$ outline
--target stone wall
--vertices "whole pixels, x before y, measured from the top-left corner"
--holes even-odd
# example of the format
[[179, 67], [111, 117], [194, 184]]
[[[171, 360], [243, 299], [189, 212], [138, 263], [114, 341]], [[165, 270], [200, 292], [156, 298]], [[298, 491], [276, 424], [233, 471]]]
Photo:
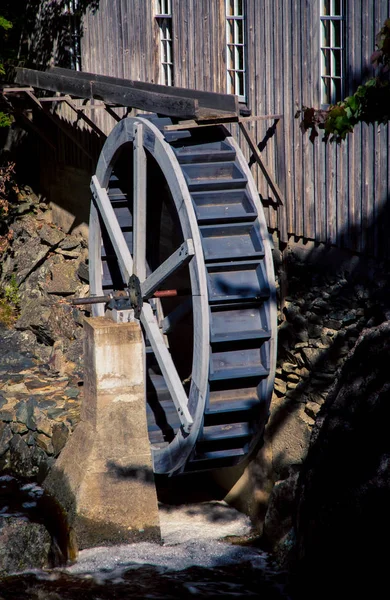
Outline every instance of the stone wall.
[[67, 303], [66, 298], [71, 295], [82, 296], [88, 294], [87, 244], [81, 235], [68, 235], [54, 224], [51, 209], [28, 188], [19, 190], [18, 201], [11, 209], [9, 217], [11, 236], [1, 255], [0, 288], [4, 302], [20, 305], [17, 319], [10, 327], [0, 322], [0, 469], [41, 481], [55, 458], [61, 451], [79, 419], [83, 380], [82, 369], [83, 344], [82, 313]]
[[374, 327], [390, 318], [390, 300], [387, 293], [388, 265], [323, 246], [292, 244], [282, 254], [276, 248], [274, 252], [279, 288], [278, 356], [275, 385], [269, 421], [267, 425], [264, 445], [250, 468], [252, 487], [252, 500], [251, 513], [266, 545], [282, 557], [291, 544], [291, 530], [297, 502], [296, 487], [302, 467], [305, 462], [314, 425], [323, 414], [325, 401], [340, 373], [346, 358], [353, 355], [357, 342], [368, 327]]

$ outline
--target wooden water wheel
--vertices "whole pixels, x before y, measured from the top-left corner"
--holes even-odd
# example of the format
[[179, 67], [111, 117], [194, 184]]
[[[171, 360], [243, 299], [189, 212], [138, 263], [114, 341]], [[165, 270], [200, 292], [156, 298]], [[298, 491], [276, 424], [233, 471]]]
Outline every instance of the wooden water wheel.
[[[128, 289], [130, 279], [138, 284], [140, 318], [145, 344], [148, 426], [155, 474], [172, 474], [233, 466], [249, 457], [261, 439], [268, 412], [274, 377], [276, 349], [276, 320], [275, 287], [269, 236], [257, 190], [242, 152], [223, 125], [193, 128], [182, 131], [163, 131], [171, 120], [150, 115], [121, 120], [110, 134], [102, 150], [92, 184], [93, 198], [90, 221], [90, 285], [92, 296]], [[104, 315], [105, 305], [94, 305], [94, 316]]]

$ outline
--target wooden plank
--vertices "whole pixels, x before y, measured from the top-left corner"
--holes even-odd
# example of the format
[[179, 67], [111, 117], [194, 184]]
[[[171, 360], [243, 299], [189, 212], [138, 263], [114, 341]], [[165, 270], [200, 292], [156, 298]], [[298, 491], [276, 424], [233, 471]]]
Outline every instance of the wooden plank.
[[170, 95], [132, 88], [126, 85], [115, 85], [81, 77], [60, 74], [49, 72], [43, 72], [27, 69], [17, 68], [15, 81], [27, 83], [36, 88], [46, 89], [85, 98], [94, 98], [115, 103], [121, 106], [127, 106], [139, 108], [147, 111], [185, 118], [196, 118], [198, 114], [198, 100]]
[[195, 253], [193, 242], [191, 239], [188, 239], [167, 259], [141, 284], [142, 297], [146, 299], [150, 298], [153, 294], [163, 283], [169, 276], [188, 263], [194, 255]]
[[274, 180], [272, 176], [264, 162], [261, 156], [255, 141], [252, 136], [243, 123], [239, 123], [240, 128], [253, 153], [255, 159], [259, 165], [266, 179], [269, 186], [279, 202], [283, 205], [285, 201], [282, 193], [280, 189]]
[[[294, 118], [293, 159], [293, 167], [292, 171], [294, 179], [294, 235], [302, 237], [304, 233], [303, 226], [303, 208], [302, 185], [303, 172], [302, 157], [302, 134], [298, 122]], [[301, 65], [302, 56], [301, 49], [302, 40], [300, 35], [292, 34], [292, 92], [290, 100], [292, 107], [296, 106], [301, 107], [302, 103], [301, 90], [302, 92]], [[292, 4], [292, 19], [290, 25], [292, 32], [301, 31], [301, 4], [294, 1]]]
[[328, 192], [327, 197], [327, 214], [326, 219], [327, 233], [326, 240], [328, 244], [335, 245], [337, 244], [337, 210], [336, 187], [337, 165], [336, 156], [337, 148], [335, 144], [329, 144], [327, 150], [327, 176], [328, 184], [327, 188]]
[[[295, 200], [294, 192], [293, 149], [293, 134], [294, 122], [293, 105], [291, 101], [292, 93], [292, 51], [291, 46], [292, 28], [287, 28], [284, 33], [283, 38], [281, 61], [284, 65], [284, 82], [283, 105], [284, 131], [285, 161], [286, 183], [286, 196], [287, 200], [285, 208], [286, 223], [287, 233], [290, 234], [294, 232], [293, 223], [293, 204]], [[291, 22], [291, 0], [283, 0], [282, 5], [283, 9], [282, 14], [282, 23]]]
[[124, 281], [128, 282], [133, 270], [133, 262], [132, 257], [128, 248], [123, 234], [116, 218], [114, 211], [107, 193], [106, 189], [101, 187], [96, 175], [93, 175], [91, 183], [91, 188], [97, 207], [105, 225], [108, 234], [116, 254], [120, 270]]
[[128, 86], [137, 90], [172, 96], [177, 98], [194, 99], [199, 102], [199, 107], [206, 108], [212, 108], [218, 111], [224, 111], [239, 114], [239, 109], [237, 96], [230, 94], [199, 90], [199, 89], [170, 86], [146, 82], [127, 79], [122, 79], [117, 77], [102, 75], [86, 72], [77, 72], [57, 67], [53, 67], [46, 73], [51, 73], [66, 76], [70, 73], [76, 78], [82, 80], [93, 81], [104, 84], [105, 83], [117, 86]]
[[247, 117], [239, 117], [239, 122], [244, 122], [242, 123], [268, 120], [279, 120], [283, 118], [283, 114], [268, 114], [266, 115], [254, 115]]
[[169, 391], [178, 413], [179, 418], [185, 432], [189, 433], [193, 422], [191, 415], [188, 409], [188, 399], [174, 364], [170, 353], [164, 342], [163, 336], [159, 328], [159, 326], [153, 314], [152, 308], [148, 303], [144, 303], [143, 306], [140, 319], [150, 343]]
[[143, 127], [142, 123], [137, 123], [134, 128], [133, 161], [133, 171], [134, 175], [133, 184], [134, 221], [133, 240], [134, 272], [142, 283], [146, 277], [146, 211], [147, 197], [146, 170], [147, 166], [146, 155], [143, 145]]
[[348, 231], [349, 227], [348, 216], [348, 167], [349, 145], [350, 140], [348, 137], [337, 149], [337, 186], [336, 191], [337, 213], [337, 237], [339, 247], [348, 247]]

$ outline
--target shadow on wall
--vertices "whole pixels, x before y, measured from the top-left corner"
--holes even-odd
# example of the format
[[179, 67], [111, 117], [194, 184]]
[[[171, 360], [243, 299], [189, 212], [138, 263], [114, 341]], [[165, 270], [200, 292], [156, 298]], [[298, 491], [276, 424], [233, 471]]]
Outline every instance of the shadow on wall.
[[[20, 41], [19, 55], [27, 67], [45, 67], [52, 63], [68, 68], [76, 68], [79, 50], [79, 39], [83, 34], [82, 19], [85, 12], [98, 10], [100, 0], [75, 0], [68, 2], [61, 0], [30, 0], [26, 2], [15, 0], [22, 10], [18, 13], [15, 8], [15, 1], [10, 9], [10, 15], [15, 14], [17, 29], [20, 33]], [[17, 18], [22, 14], [23, 18]]]

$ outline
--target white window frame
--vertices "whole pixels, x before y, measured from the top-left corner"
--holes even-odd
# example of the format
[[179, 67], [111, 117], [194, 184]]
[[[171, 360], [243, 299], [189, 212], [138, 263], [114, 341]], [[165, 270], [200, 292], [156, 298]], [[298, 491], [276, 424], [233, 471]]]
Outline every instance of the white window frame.
[[159, 83], [163, 85], [172, 86], [174, 85], [174, 74], [173, 51], [172, 20], [172, 4], [171, 0], [155, 0], [155, 17], [159, 30], [159, 46], [160, 64]]
[[320, 84], [321, 88], [320, 93], [320, 103], [323, 108], [342, 100], [344, 96], [345, 77], [344, 70], [345, 55], [344, 36], [344, 0], [320, 0]]
[[[246, 21], [245, 0], [225, 0], [226, 28], [226, 51], [227, 73], [227, 93], [237, 95], [240, 102], [247, 102], [246, 77]], [[230, 14], [232, 8], [234, 14]]]

